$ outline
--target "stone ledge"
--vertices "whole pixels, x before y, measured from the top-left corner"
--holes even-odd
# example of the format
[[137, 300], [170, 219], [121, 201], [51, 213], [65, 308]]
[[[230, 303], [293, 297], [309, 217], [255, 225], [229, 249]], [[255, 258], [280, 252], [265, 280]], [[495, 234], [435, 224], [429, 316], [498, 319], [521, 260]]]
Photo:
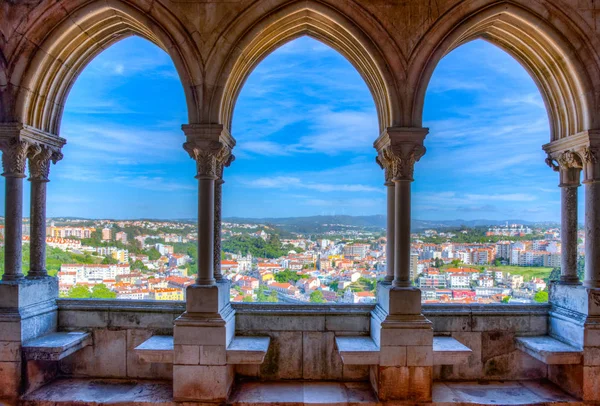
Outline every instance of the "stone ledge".
[[87, 346], [92, 344], [92, 337], [90, 333], [84, 332], [60, 332], [49, 334], [32, 340], [24, 344], [22, 348], [25, 358], [29, 360], [58, 361]]
[[433, 337], [433, 365], [457, 365], [466, 362], [472, 353], [472, 350], [455, 339], [451, 337]]
[[165, 336], [157, 335], [151, 337], [138, 346], [134, 350], [140, 360], [149, 363], [173, 363], [174, 345], [173, 336]]
[[538, 337], [516, 337], [515, 342], [516, 348], [549, 365], [581, 364], [583, 351], [560, 341], [549, 336], [540, 336]]
[[270, 337], [238, 337], [233, 338], [226, 351], [227, 364], [262, 364], [269, 348], [270, 342]]
[[378, 365], [380, 361], [380, 349], [370, 336], [352, 336], [350, 337], [335, 337], [336, 345], [343, 363], [347, 365]]

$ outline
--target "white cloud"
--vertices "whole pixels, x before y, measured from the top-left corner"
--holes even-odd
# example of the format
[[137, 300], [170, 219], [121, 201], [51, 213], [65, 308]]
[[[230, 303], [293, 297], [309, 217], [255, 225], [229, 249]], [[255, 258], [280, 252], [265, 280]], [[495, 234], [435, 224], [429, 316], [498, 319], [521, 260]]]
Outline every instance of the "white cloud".
[[259, 188], [274, 189], [303, 189], [321, 192], [364, 192], [385, 193], [384, 188], [377, 188], [372, 186], [359, 184], [341, 184], [319, 183], [304, 181], [297, 177], [281, 176], [274, 177], [264, 177], [251, 180], [243, 181], [246, 186]]

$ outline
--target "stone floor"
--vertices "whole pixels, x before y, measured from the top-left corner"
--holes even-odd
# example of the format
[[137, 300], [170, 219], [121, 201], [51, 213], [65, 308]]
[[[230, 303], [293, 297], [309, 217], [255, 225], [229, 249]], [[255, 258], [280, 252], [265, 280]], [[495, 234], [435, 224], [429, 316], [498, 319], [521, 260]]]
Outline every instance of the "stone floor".
[[434, 383], [432, 398], [434, 404], [455, 404], [502, 405], [545, 405], [570, 404], [578, 404], [579, 402], [552, 384], [546, 381], [494, 381], [492, 382], [438, 382]]
[[24, 397], [20, 403], [24, 406], [50, 406], [67, 405], [71, 406], [88, 405], [114, 405], [123, 406], [127, 405], [146, 406], [173, 406], [172, 382], [156, 381], [137, 381], [94, 379], [62, 379], [45, 386]]
[[[138, 406], [174, 406], [171, 383], [158, 381], [135, 381], [88, 379], [63, 379], [39, 389], [24, 398], [21, 404], [25, 406], [133, 405]], [[281, 381], [277, 382], [241, 382], [232, 393], [228, 404], [236, 406], [280, 405], [294, 406], [307, 404], [312, 405], [331, 405], [340, 406], [347, 405], [374, 406], [379, 404], [368, 382], [322, 382]], [[582, 404], [546, 381], [498, 382], [438, 382], [434, 384], [432, 404], [443, 405], [539, 405]], [[400, 402], [396, 404], [411, 404], [411, 402]]]

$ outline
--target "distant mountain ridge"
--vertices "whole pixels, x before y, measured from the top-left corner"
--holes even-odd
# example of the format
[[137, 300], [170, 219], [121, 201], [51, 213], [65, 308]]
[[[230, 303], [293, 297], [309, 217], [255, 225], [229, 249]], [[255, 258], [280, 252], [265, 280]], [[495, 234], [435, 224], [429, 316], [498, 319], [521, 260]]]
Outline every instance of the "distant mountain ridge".
[[[312, 226], [321, 226], [325, 224], [334, 224], [347, 226], [380, 228], [384, 229], [386, 226], [386, 216], [382, 215], [359, 216], [341, 215], [321, 215], [319, 216], [293, 217], [277, 218], [255, 218], [233, 217], [224, 218], [223, 221], [234, 223], [259, 224], [270, 224], [278, 226], [287, 226], [293, 228], [299, 227], [306, 228]], [[464, 220], [460, 219], [452, 220], [426, 220], [412, 219], [411, 230], [416, 231], [431, 228], [458, 227], [463, 225], [467, 227], [498, 226], [506, 224], [520, 224], [532, 226], [536, 224], [541, 224], [552, 225], [556, 222], [533, 222], [522, 220], [509, 219], [507, 220], [488, 220], [484, 219], [470, 220]]]

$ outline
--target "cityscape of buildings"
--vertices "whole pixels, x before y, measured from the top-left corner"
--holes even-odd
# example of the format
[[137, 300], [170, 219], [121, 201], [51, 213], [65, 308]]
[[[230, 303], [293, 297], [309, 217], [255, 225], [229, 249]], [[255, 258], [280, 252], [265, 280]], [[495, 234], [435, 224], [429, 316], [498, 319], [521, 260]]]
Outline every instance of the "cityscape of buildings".
[[[265, 224], [223, 222], [221, 273], [231, 281], [231, 300], [248, 302], [321, 303], [375, 303], [377, 285], [386, 275], [386, 244], [385, 231], [338, 225], [335, 231], [313, 235], [285, 232], [286, 239], [277, 227]], [[57, 219], [49, 222], [47, 229], [47, 246], [54, 250], [49, 255], [66, 254], [56, 271], [61, 297], [94, 297], [95, 292], [100, 291], [107, 297], [120, 299], [185, 300], [185, 288], [194, 282], [196, 272], [195, 263], [197, 241], [195, 226], [192, 222], [139, 220], [122, 221]], [[545, 301], [550, 272], [560, 267], [561, 257], [560, 232], [558, 228], [532, 228], [519, 223], [486, 228], [445, 230], [428, 229], [412, 234], [410, 265], [413, 284], [421, 289], [423, 303], [484, 303]], [[24, 227], [23, 244], [29, 243], [27, 222]], [[580, 236], [580, 252], [583, 256], [583, 232]]]

